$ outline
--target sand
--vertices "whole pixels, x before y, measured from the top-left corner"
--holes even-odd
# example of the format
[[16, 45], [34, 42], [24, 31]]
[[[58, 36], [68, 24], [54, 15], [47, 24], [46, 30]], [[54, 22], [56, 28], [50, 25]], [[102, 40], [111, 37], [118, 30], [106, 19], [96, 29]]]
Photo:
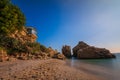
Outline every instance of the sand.
[[66, 66], [66, 62], [62, 60], [54, 59], [50, 59], [46, 60], [18, 60], [10, 62], [9, 61], [7, 62], [1, 62], [0, 65], [0, 80], [103, 80], [99, 78], [84, 72], [76, 69], [67, 65]]

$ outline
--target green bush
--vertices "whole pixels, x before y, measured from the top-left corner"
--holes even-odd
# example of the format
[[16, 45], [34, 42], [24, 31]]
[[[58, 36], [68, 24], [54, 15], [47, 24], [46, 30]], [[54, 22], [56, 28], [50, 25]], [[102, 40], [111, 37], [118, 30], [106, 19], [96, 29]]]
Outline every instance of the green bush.
[[2, 46], [6, 48], [9, 48], [18, 47], [18, 43], [20, 45], [19, 43], [21, 42], [13, 38], [6, 36], [0, 35], [0, 46]]
[[8, 54], [10, 55], [14, 55], [14, 53], [19, 53], [17, 54], [22, 53], [36, 54], [39, 54], [40, 52], [44, 52], [48, 53], [48, 47], [47, 49], [44, 45], [40, 45], [40, 43], [36, 42], [30, 43], [32, 42], [28, 42], [24, 43], [14, 38], [8, 37], [9, 36], [4, 36], [0, 35], [0, 49], [1, 47], [6, 49]]
[[4, 48], [2, 47], [0, 47], [0, 50], [4, 50]]
[[32, 42], [29, 42], [25, 43], [25, 47], [26, 45], [28, 49], [28, 52], [32, 54], [39, 53], [41, 52], [40, 45], [40, 44], [36, 42], [30, 43]]
[[0, 46], [5, 48], [8, 52], [8, 54], [10, 54], [18, 52], [18, 53], [23, 52], [27, 52], [28, 51], [26, 46], [21, 42], [20, 41], [15, 39], [16, 38], [7, 37], [9, 36], [4, 36], [0, 35]]
[[40, 48], [42, 52], [47, 52], [47, 48], [43, 45], [40, 45]]
[[19, 8], [11, 3], [10, 0], [0, 0], [0, 34], [8, 35], [9, 34], [13, 33], [17, 30], [21, 30], [22, 29], [24, 24], [25, 24], [25, 16], [24, 15]]

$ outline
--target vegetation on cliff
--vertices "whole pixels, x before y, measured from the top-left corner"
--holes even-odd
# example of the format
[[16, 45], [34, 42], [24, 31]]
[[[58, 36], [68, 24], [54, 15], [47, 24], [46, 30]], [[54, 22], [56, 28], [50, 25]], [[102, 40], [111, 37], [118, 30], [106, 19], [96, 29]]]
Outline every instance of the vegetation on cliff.
[[10, 0], [1, 0], [0, 3], [0, 61], [9, 60], [10, 60], [10, 57], [14, 57], [15, 58], [24, 60], [27, 59], [44, 59], [48, 57], [56, 58], [60, 59], [64, 59], [65, 58], [64, 55], [60, 54], [53, 49], [52, 48], [48, 48], [43, 45], [39, 44], [41, 43], [36, 42], [37, 36], [37, 35], [32, 33], [28, 33], [27, 27], [25, 27], [25, 21], [26, 23], [25, 17], [23, 13], [21, 11], [17, 6], [12, 4]]
[[17, 6], [12, 4], [10, 0], [1, 0], [0, 3], [0, 49], [1, 59], [5, 58], [7, 56], [5, 55], [4, 57], [3, 53], [4, 55], [3, 51], [5, 51], [6, 52], [8, 56], [12, 56], [10, 55], [17, 57], [17, 56], [19, 57], [23, 54], [27, 55], [28, 57], [28, 54], [34, 55], [36, 54], [40, 54], [42, 52], [47, 52], [47, 48], [39, 43], [34, 41], [37, 39], [36, 35], [30, 34], [28, 34], [25, 25], [24, 27], [26, 20], [25, 22], [25, 17], [23, 13], [21, 11]]
[[0, 0], [0, 34], [4, 35], [2, 34], [7, 35], [13, 33], [17, 30], [21, 30], [23, 26], [25, 23], [25, 17], [23, 13], [21, 11], [17, 6], [12, 4], [10, 0]]

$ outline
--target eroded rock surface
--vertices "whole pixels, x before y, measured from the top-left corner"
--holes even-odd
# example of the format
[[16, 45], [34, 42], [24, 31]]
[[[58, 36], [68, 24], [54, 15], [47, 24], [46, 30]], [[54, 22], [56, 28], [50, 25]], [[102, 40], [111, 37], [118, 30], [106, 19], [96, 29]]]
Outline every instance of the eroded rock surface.
[[71, 47], [66, 45], [62, 47], [62, 52], [67, 58], [71, 58], [72, 57], [71, 52]]
[[73, 49], [73, 56], [78, 58], [79, 59], [87, 59], [85, 58], [89, 59], [90, 57], [90, 59], [97, 58], [95, 59], [100, 58], [115, 58], [115, 55], [111, 54], [110, 51], [104, 48], [99, 48], [92, 46], [89, 45], [82, 41], [80, 41], [77, 46], [76, 45]]

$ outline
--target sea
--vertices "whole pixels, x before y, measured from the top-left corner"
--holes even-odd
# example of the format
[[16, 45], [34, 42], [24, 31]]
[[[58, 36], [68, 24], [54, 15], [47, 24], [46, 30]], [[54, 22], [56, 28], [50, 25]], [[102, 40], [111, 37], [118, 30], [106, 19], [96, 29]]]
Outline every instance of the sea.
[[79, 60], [74, 58], [70, 59], [67, 60], [67, 63], [68, 65], [77, 69], [85, 72], [98, 77], [103, 78], [106, 80], [120, 80], [120, 53], [115, 53], [116, 57], [117, 58], [109, 59], [79, 59]]

